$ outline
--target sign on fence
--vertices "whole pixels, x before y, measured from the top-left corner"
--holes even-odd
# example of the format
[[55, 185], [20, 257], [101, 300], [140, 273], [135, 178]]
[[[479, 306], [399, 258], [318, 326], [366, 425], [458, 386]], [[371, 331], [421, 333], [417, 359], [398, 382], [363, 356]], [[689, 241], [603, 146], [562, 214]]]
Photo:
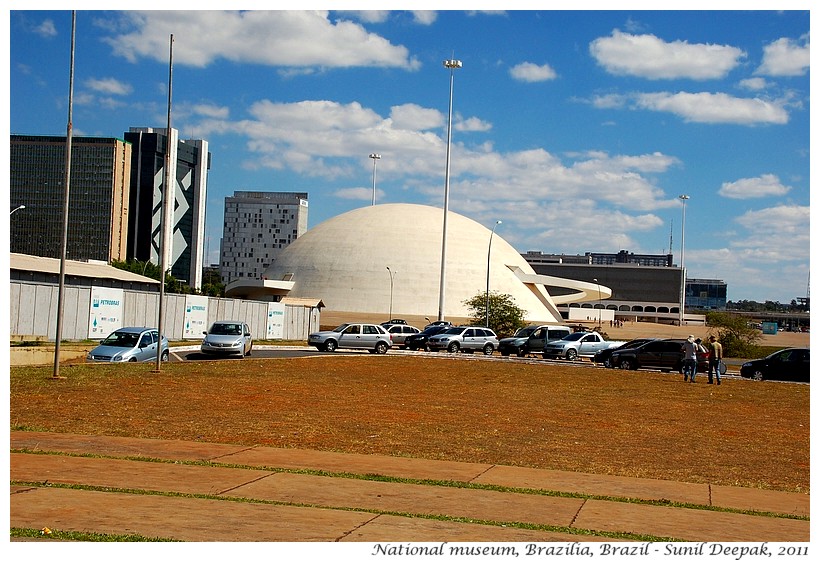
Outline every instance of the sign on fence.
[[267, 327], [266, 339], [270, 340], [277, 339], [283, 339], [284, 333], [284, 325], [285, 305], [279, 302], [272, 302], [268, 304]]
[[208, 329], [207, 323], [208, 297], [199, 295], [186, 295], [184, 324], [183, 331], [183, 339], [204, 339], [204, 334], [202, 333]]
[[91, 287], [88, 333], [88, 339], [101, 339], [106, 337], [112, 332], [122, 327], [124, 295], [123, 289], [98, 287]]

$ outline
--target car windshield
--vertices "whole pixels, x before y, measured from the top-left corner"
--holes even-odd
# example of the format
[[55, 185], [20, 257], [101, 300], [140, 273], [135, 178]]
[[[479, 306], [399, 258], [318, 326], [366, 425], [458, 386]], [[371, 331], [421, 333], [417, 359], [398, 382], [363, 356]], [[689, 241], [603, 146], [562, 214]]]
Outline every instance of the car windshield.
[[514, 337], [527, 337], [533, 333], [537, 327], [532, 326], [528, 326], [518, 330], [515, 334]]
[[221, 323], [219, 324], [214, 324], [211, 329], [210, 333], [213, 335], [242, 335], [242, 329], [240, 324], [235, 324]]
[[448, 329], [442, 333], [443, 335], [454, 334], [461, 334], [464, 329], [459, 327], [453, 327]]
[[116, 347], [132, 348], [136, 346], [139, 338], [139, 334], [130, 332], [114, 332], [102, 341], [101, 345]]
[[333, 329], [332, 332], [338, 332], [340, 333], [344, 331], [349, 325], [348, 323], [345, 323]]
[[422, 333], [428, 335], [433, 335], [438, 333], [444, 330], [444, 327], [440, 326], [430, 326], [426, 328], [425, 328]]
[[579, 340], [588, 334], [585, 332], [576, 332], [574, 333], [569, 335], [563, 338], [564, 340], [571, 341], [575, 341]]

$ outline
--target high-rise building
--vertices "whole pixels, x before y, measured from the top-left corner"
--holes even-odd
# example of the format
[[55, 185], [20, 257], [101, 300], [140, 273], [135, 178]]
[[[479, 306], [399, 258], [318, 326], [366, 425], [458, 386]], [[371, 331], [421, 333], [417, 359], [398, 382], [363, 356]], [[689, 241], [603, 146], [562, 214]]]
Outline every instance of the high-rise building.
[[240, 278], [259, 279], [281, 250], [307, 231], [308, 214], [308, 194], [291, 192], [235, 191], [233, 196], [225, 198], [223, 233], [220, 252], [220, 260], [222, 280], [225, 284]]
[[[126, 259], [128, 236], [130, 174], [131, 170], [131, 145], [118, 138], [72, 137], [66, 258], [79, 261], [98, 260], [107, 262]], [[9, 166], [10, 172], [9, 197], [12, 210], [25, 205], [10, 217], [10, 252], [55, 258], [60, 258], [62, 253], [65, 168], [67, 139], [62, 136], [11, 135]]]
[[[180, 140], [177, 130], [172, 128], [170, 137], [169, 174], [173, 182], [173, 195], [170, 207], [170, 242], [165, 249], [167, 263], [173, 276], [194, 288], [201, 288], [204, 261], [205, 217], [207, 186], [207, 173], [210, 168], [210, 157], [207, 140]], [[166, 129], [132, 127], [123, 136], [132, 145], [131, 188], [128, 246], [128, 257], [160, 265], [162, 202], [166, 173], [166, 149], [168, 138]]]

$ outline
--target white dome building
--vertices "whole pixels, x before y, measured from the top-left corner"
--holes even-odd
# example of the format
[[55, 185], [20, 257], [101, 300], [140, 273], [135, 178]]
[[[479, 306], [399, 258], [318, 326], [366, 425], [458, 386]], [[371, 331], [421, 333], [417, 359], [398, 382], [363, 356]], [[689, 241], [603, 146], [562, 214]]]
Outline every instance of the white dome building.
[[[299, 298], [320, 298], [328, 311], [388, 314], [391, 309], [394, 317], [405, 315], [437, 317], [439, 304], [443, 210], [435, 207], [411, 204], [381, 204], [357, 209], [328, 220], [307, 231], [282, 251], [260, 281], [238, 280], [227, 287], [227, 295], [252, 294], [254, 286], [264, 292]], [[555, 304], [608, 298], [612, 294], [608, 288], [593, 284], [537, 275], [523, 257], [496, 232], [493, 238], [490, 255], [490, 291], [511, 295], [516, 305], [525, 310], [525, 320], [536, 322], [562, 322]], [[445, 276], [444, 317], [467, 317], [471, 314], [463, 302], [486, 290], [488, 253], [491, 231], [478, 223], [451, 211], [448, 216], [447, 260]], [[578, 289], [575, 293], [552, 299], [544, 284]]]

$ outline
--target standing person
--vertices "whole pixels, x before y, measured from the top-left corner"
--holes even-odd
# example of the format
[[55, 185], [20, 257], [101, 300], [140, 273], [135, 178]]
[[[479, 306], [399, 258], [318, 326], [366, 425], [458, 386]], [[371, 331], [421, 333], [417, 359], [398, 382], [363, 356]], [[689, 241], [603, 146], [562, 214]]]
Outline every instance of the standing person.
[[708, 379], [708, 384], [712, 384], [713, 382], [712, 370], [714, 369], [715, 377], [717, 385], [721, 385], [720, 374], [721, 363], [723, 356], [723, 352], [722, 345], [717, 341], [715, 336], [711, 335], [709, 338], [709, 343], [708, 348], [710, 352], [709, 360]]
[[695, 376], [697, 368], [697, 346], [693, 335], [689, 335], [687, 339], [682, 346], [682, 350], [684, 354], [683, 361], [683, 367], [684, 381], [695, 382]]

